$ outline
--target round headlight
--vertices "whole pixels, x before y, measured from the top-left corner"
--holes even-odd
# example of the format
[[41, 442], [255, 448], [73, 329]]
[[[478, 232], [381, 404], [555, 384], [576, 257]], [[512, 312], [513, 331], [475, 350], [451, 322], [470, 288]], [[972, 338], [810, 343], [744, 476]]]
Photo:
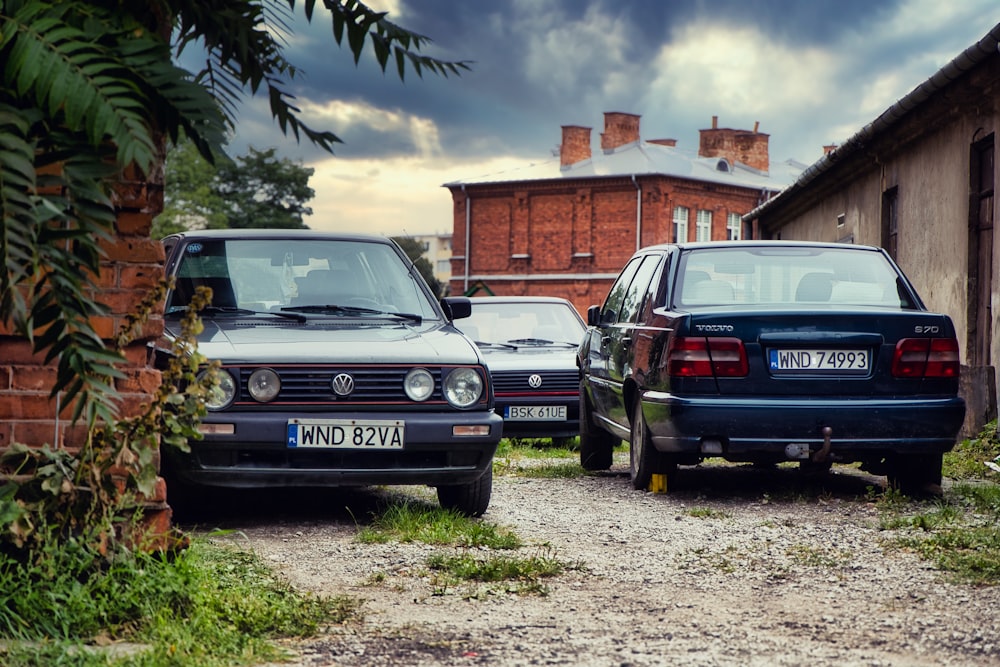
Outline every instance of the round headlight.
[[404, 383], [405, 392], [410, 399], [416, 401], [423, 401], [428, 399], [432, 395], [434, 388], [434, 378], [428, 370], [421, 368], [416, 368], [409, 371], [406, 376]]
[[481, 397], [483, 390], [483, 381], [480, 375], [474, 368], [459, 368], [450, 372], [444, 380], [444, 393], [449, 403], [456, 407], [465, 408], [475, 404]]
[[271, 369], [267, 368], [255, 370], [250, 376], [248, 383], [248, 390], [251, 396], [256, 400], [260, 402], [267, 402], [271, 401], [278, 395], [281, 383], [277, 373]]
[[[237, 391], [237, 383], [232, 374], [225, 370], [216, 370], [215, 375], [217, 382], [209, 391], [205, 398], [205, 405], [208, 410], [213, 411], [221, 410], [226, 408], [234, 401]], [[198, 376], [199, 382], [204, 376], [206, 371], [202, 371]]]

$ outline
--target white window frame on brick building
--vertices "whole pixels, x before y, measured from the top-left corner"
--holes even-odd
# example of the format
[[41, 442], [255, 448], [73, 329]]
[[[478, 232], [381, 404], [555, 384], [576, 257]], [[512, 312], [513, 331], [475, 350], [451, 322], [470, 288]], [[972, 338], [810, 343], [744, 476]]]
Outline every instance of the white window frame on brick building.
[[712, 211], [702, 209], [697, 211], [696, 226], [696, 242], [706, 242], [711, 240]]
[[741, 240], [742, 216], [737, 213], [729, 213], [727, 220], [727, 240]]
[[676, 206], [673, 214], [674, 236], [673, 238], [675, 243], [682, 243], [688, 241], [688, 229], [689, 211], [686, 207]]

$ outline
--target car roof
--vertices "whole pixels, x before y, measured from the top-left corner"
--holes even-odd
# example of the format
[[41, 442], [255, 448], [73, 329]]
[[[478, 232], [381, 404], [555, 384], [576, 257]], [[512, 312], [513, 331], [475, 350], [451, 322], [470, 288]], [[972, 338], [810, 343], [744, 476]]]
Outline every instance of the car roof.
[[168, 235], [164, 240], [174, 238], [189, 240], [221, 239], [234, 240], [258, 240], [281, 239], [362, 241], [384, 243], [393, 243], [391, 239], [382, 235], [354, 233], [332, 232], [307, 229], [229, 229], [191, 230]]
[[566, 304], [572, 306], [571, 302], [564, 298], [549, 296], [529, 296], [504, 295], [500, 296], [475, 296], [471, 297], [471, 302], [500, 303], [553, 303]]
[[645, 247], [635, 253], [639, 254], [649, 251], [665, 251], [671, 248], [676, 248], [683, 251], [712, 248], [783, 247], [824, 248], [842, 248], [857, 249], [869, 251], [879, 251], [878, 247], [869, 245], [828, 242], [800, 241], [795, 240], [736, 240], [730, 241], [690, 242], [667, 244], [658, 244]]

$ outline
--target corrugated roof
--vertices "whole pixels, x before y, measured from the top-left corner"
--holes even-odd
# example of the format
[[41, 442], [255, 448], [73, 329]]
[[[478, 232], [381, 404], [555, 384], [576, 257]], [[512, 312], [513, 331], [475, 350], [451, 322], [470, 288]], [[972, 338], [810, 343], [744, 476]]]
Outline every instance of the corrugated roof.
[[[639, 141], [623, 145], [611, 151], [595, 151], [591, 158], [562, 168], [558, 157], [516, 169], [445, 183], [444, 187], [544, 180], [562, 180], [659, 175], [761, 190], [779, 191], [792, 183], [808, 165], [792, 160], [771, 163], [769, 172], [763, 172], [738, 163], [730, 169], [724, 159], [700, 157], [693, 152], [657, 143]], [[726, 170], [719, 170], [720, 163]]]
[[937, 72], [895, 103], [845, 142], [810, 166], [786, 189], [744, 216], [747, 220], [755, 218], [799, 192], [841, 160], [861, 150], [878, 136], [888, 131], [908, 113], [922, 104], [935, 93], [951, 83], [963, 74], [997, 53], [1000, 48], [1000, 24], [996, 24], [981, 40], [969, 47]]

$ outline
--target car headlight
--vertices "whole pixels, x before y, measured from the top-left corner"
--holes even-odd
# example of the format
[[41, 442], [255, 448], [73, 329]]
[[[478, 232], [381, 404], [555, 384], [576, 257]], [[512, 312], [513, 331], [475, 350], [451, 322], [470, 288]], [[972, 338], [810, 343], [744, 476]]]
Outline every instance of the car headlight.
[[[237, 383], [232, 374], [228, 371], [220, 369], [216, 371], [215, 375], [217, 382], [209, 391], [205, 398], [205, 405], [208, 410], [212, 411], [216, 411], [224, 409], [230, 406], [236, 397], [237, 391]], [[202, 379], [207, 371], [202, 371], [198, 376], [199, 381]]]
[[428, 370], [421, 368], [416, 368], [409, 371], [406, 376], [404, 383], [404, 388], [407, 395], [411, 400], [418, 401], [423, 401], [428, 399], [432, 395], [434, 388], [434, 378]]
[[250, 376], [248, 383], [248, 390], [251, 396], [256, 400], [260, 402], [270, 402], [279, 394], [281, 384], [280, 380], [276, 372], [268, 368], [256, 369]]
[[459, 408], [465, 408], [473, 405], [481, 398], [484, 386], [482, 378], [474, 368], [459, 368], [449, 372], [444, 381], [444, 394], [450, 404]]

